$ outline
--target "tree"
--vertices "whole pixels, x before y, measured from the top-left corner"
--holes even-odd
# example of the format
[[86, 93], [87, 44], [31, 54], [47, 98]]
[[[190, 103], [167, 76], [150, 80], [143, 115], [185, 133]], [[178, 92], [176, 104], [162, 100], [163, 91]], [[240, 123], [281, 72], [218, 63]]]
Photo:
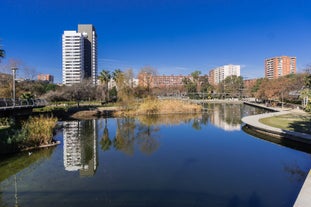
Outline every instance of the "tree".
[[297, 102], [299, 97], [291, 95], [292, 93], [296, 91], [297, 92], [301, 90], [304, 86], [304, 80], [306, 75], [304, 74], [292, 74], [290, 75], [280, 77], [277, 79], [262, 79], [261, 82], [257, 87], [259, 88], [256, 93], [255, 96], [260, 99], [265, 100], [281, 101], [292, 102]]
[[207, 92], [212, 90], [212, 86], [209, 84], [207, 76], [199, 76], [201, 75], [201, 71], [195, 70], [197, 71], [192, 72], [190, 77], [184, 77], [182, 80], [182, 82], [186, 91], [189, 95], [190, 98], [198, 98], [198, 96], [197, 92], [207, 93]]
[[141, 68], [138, 75], [139, 79], [139, 85], [142, 86], [146, 87], [146, 88], [148, 95], [151, 95], [151, 87], [153, 76], [156, 76], [157, 74], [157, 70], [154, 68], [150, 66], [146, 66], [142, 68]]
[[130, 107], [131, 103], [132, 103], [134, 98], [133, 81], [133, 70], [131, 69], [129, 69], [124, 72], [123, 73], [120, 69], [116, 69], [112, 74], [112, 77], [116, 84], [116, 87], [112, 88], [112, 89], [110, 92], [112, 96], [116, 96], [114, 95], [117, 94], [117, 98], [120, 103], [125, 107]]
[[201, 76], [199, 80], [200, 82], [200, 91], [203, 93], [209, 93], [213, 90], [213, 86], [209, 83], [208, 78], [208, 76]]
[[223, 91], [225, 94], [229, 94], [232, 98], [235, 97], [240, 97], [241, 93], [242, 88], [243, 90], [244, 85], [243, 81], [243, 77], [234, 75], [233, 76], [229, 76], [224, 79], [221, 84]]
[[110, 71], [106, 70], [102, 70], [100, 73], [99, 78], [100, 82], [105, 85], [104, 90], [105, 98], [105, 102], [108, 102], [109, 100], [109, 93], [108, 84], [111, 78]]
[[197, 70], [191, 73], [192, 81], [196, 86], [196, 91], [200, 91], [200, 85], [199, 81], [201, 73], [202, 72]]
[[193, 94], [197, 92], [197, 87], [196, 83], [191, 80], [190, 78], [186, 77], [182, 79], [183, 84], [186, 89], [186, 91], [189, 95], [190, 98], [194, 98]]
[[305, 81], [305, 86], [310, 89], [311, 89], [311, 74], [310, 74], [306, 76]]
[[122, 72], [120, 69], [116, 69], [116, 70], [112, 72], [112, 77], [114, 81], [118, 81], [117, 80], [122, 73]]
[[5, 51], [3, 50], [1, 44], [0, 47], [0, 61], [1, 63], [1, 58], [4, 58], [5, 56]]
[[94, 85], [93, 85], [91, 80], [87, 79], [83, 79], [81, 83], [75, 84], [74, 84], [71, 86], [66, 87], [65, 93], [65, 97], [69, 98], [73, 101], [76, 101], [79, 108], [79, 103], [84, 100], [90, 100], [95, 98], [95, 96]]
[[133, 73], [132, 69], [129, 69], [124, 72], [118, 74], [118, 76], [116, 80], [117, 89], [118, 93], [118, 99], [123, 106], [127, 108], [130, 107], [131, 107], [131, 103], [133, 103], [134, 99], [133, 80]]
[[305, 87], [301, 92], [301, 96], [303, 99], [303, 104], [305, 108], [306, 111], [311, 112], [311, 102], [310, 104], [311, 96], [311, 68], [309, 65], [308, 68], [306, 70], [306, 75], [304, 79], [304, 87]]

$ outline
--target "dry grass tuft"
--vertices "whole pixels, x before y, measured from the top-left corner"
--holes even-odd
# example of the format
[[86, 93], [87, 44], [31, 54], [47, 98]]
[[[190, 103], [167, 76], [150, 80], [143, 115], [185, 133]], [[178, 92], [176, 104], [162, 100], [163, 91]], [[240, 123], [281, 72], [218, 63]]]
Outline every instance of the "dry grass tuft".
[[22, 130], [25, 130], [25, 134], [27, 139], [27, 143], [33, 145], [39, 146], [45, 144], [49, 144], [52, 142], [54, 126], [55, 127], [57, 123], [57, 118], [51, 117], [46, 117], [40, 116], [38, 117], [31, 117], [25, 122], [23, 124]]
[[148, 98], [136, 104], [136, 107], [133, 107], [134, 109], [115, 114], [116, 115], [118, 116], [123, 115], [141, 115], [160, 114], [170, 114], [191, 113], [197, 113], [201, 112], [202, 106], [179, 100], [160, 100], [152, 98]]

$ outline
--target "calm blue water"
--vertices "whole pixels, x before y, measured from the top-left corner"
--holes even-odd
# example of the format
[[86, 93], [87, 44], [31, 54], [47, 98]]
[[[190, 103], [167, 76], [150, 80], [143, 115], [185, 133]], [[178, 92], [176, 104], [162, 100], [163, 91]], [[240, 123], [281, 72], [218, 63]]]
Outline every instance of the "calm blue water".
[[54, 137], [63, 143], [54, 148], [3, 159], [0, 163], [0, 206], [67, 206], [179, 206], [224, 206], [228, 207], [243, 206], [292, 206], [311, 166], [311, 159], [310, 154], [272, 143], [252, 136], [241, 130], [240, 117], [249, 114], [261, 113], [257, 109], [237, 104], [233, 105], [211, 105], [208, 114], [192, 117], [188, 115], [155, 117], [151, 118], [141, 117], [122, 119], [115, 118], [92, 120], [62, 122], [64, 128]]

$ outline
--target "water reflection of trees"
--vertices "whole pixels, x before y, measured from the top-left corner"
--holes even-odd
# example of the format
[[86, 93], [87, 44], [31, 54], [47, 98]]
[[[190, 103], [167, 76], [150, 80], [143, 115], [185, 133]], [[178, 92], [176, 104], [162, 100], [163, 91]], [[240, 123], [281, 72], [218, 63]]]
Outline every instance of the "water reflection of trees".
[[210, 122], [216, 126], [221, 128], [227, 131], [240, 130], [241, 128], [241, 121], [243, 105], [241, 104], [229, 104], [225, 103], [221, 104], [217, 103], [210, 103], [204, 106], [208, 108], [208, 112], [210, 116]]
[[101, 149], [105, 151], [109, 150], [113, 147], [115, 149], [123, 152], [126, 154], [130, 155], [134, 154], [135, 146], [137, 145], [140, 151], [145, 154], [152, 154], [158, 149], [159, 145], [159, 138], [158, 133], [160, 125], [178, 125], [184, 123], [190, 123], [192, 120], [192, 127], [197, 129], [201, 129], [201, 124], [208, 124], [208, 116], [200, 114], [182, 114], [177, 115], [161, 115], [141, 116], [134, 118], [127, 118], [117, 119], [117, 126], [116, 133], [114, 137], [110, 136], [109, 130], [107, 126], [107, 119], [105, 119], [105, 125], [103, 131], [103, 135], [100, 141]]
[[293, 163], [291, 164], [284, 164], [284, 171], [288, 173], [290, 175], [290, 179], [294, 180], [292, 181], [296, 181], [300, 182], [303, 181], [308, 173], [309, 172], [304, 171], [297, 163]]
[[105, 120], [105, 124], [103, 134], [103, 136], [100, 142], [101, 148], [104, 151], [106, 151], [110, 149], [112, 143], [109, 136], [109, 133], [107, 125], [107, 117]]
[[113, 145], [114, 149], [124, 152], [125, 154], [132, 155], [134, 154], [135, 144], [139, 144], [139, 149], [144, 153], [149, 154], [153, 152], [157, 149], [158, 145], [157, 140], [153, 136], [156, 131], [156, 128], [150, 125], [149, 126], [139, 123], [141, 122], [136, 122], [135, 118], [124, 118], [122, 119], [117, 119], [117, 126], [116, 133], [112, 141], [109, 135], [109, 131], [107, 125], [107, 119], [105, 119], [105, 124], [102, 137], [100, 142], [101, 146], [101, 149], [105, 151], [110, 150]]
[[159, 143], [156, 136], [156, 132], [160, 131], [159, 130], [159, 128], [154, 125], [145, 125], [141, 124], [138, 128], [137, 137], [138, 143], [142, 152], [146, 154], [151, 154], [157, 150], [159, 146]]
[[113, 143], [115, 149], [119, 150], [131, 155], [134, 153], [135, 130], [135, 119], [133, 118], [126, 118], [122, 119], [117, 119], [117, 129], [115, 137]]

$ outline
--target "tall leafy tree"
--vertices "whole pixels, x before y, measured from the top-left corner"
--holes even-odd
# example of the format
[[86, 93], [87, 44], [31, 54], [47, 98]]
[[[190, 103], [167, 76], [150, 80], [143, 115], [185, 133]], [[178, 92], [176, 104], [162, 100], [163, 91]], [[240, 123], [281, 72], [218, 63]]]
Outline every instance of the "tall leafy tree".
[[200, 79], [201, 71], [195, 70], [197, 71], [192, 72], [191, 75], [193, 84], [196, 85], [196, 91], [200, 91]]
[[196, 83], [191, 80], [190, 78], [186, 77], [185, 76], [182, 80], [183, 84], [186, 89], [187, 93], [196, 93], [197, 91], [197, 87]]
[[233, 76], [229, 76], [227, 77], [221, 82], [220, 87], [224, 93], [230, 95], [232, 97], [239, 97], [240, 95], [240, 93], [244, 86], [243, 79], [243, 77], [234, 75]]
[[151, 93], [151, 87], [153, 76], [156, 76], [157, 74], [157, 70], [154, 68], [150, 66], [146, 66], [142, 68], [141, 68], [138, 75], [140, 83], [140, 85], [141, 85], [147, 88], [146, 89], [149, 96]]
[[311, 73], [307, 73], [304, 79], [304, 83], [306, 88], [311, 89]]
[[209, 83], [208, 78], [208, 76], [201, 76], [200, 79], [200, 91], [204, 93], [208, 93], [212, 91], [213, 90], [213, 86]]

